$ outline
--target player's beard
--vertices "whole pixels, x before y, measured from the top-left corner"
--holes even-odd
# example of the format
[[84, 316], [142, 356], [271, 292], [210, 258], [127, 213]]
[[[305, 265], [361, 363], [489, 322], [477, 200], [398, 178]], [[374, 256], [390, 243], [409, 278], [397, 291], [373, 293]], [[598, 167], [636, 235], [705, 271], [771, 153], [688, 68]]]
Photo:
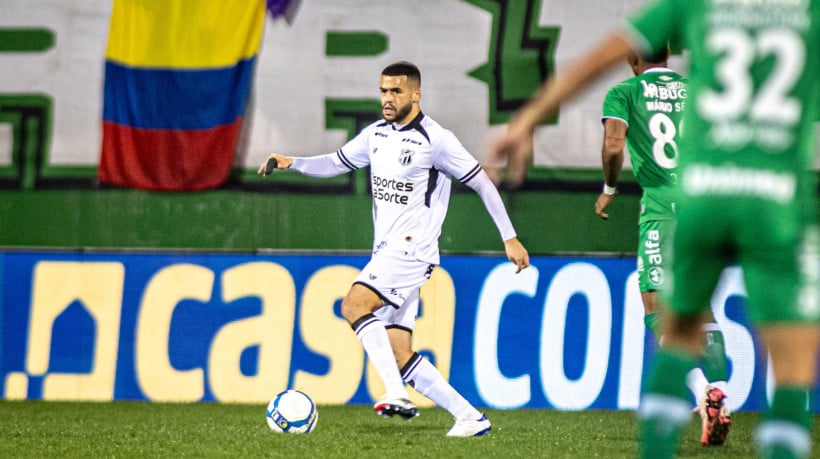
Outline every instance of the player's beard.
[[412, 110], [412, 102], [408, 102], [408, 103], [400, 107], [394, 107], [394, 112], [392, 116], [386, 114], [383, 107], [383, 118], [387, 121], [392, 123], [397, 122], [405, 121], [405, 119]]

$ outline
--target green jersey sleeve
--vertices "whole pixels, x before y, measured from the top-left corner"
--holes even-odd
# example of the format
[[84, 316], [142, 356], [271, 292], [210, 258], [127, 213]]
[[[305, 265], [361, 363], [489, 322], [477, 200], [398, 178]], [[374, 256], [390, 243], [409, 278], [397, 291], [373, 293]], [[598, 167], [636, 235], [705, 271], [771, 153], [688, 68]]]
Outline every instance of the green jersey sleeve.
[[622, 83], [611, 88], [608, 92], [604, 100], [602, 114], [602, 122], [608, 118], [614, 118], [624, 121], [627, 126], [629, 126], [629, 109], [630, 105], [628, 99], [629, 95], [627, 89]]

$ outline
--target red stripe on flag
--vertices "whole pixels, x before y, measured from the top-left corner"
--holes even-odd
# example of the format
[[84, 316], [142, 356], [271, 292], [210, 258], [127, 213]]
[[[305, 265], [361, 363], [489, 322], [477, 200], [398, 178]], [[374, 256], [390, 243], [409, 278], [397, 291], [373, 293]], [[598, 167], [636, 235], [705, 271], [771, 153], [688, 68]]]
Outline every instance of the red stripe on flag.
[[229, 177], [243, 117], [238, 117], [234, 122], [209, 129], [195, 130], [145, 129], [126, 126], [108, 121], [103, 121], [103, 141], [99, 172], [100, 182], [121, 186], [163, 191], [189, 191], [213, 188], [222, 185]]

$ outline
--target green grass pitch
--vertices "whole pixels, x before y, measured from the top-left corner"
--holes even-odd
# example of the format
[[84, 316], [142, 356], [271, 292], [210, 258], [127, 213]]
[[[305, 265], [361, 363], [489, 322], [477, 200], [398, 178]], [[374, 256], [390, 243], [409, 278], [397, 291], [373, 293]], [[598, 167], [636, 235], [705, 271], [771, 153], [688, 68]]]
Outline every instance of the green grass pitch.
[[[547, 457], [552, 458], [635, 458], [637, 450], [637, 424], [633, 413], [625, 411], [592, 411], [564, 412], [549, 410], [486, 410], [494, 428], [489, 435], [477, 438], [449, 438], [445, 436], [453, 419], [443, 409], [423, 408], [419, 416], [408, 422], [398, 419], [385, 419], [376, 415], [369, 406], [319, 406], [319, 419], [315, 431], [307, 435], [284, 435], [270, 432], [265, 421], [265, 406], [208, 403], [178, 404], [135, 402], [88, 403], [82, 402], [0, 401], [0, 457], [269, 457], [322, 458], [408, 457], [417, 458]], [[719, 447], [703, 447], [698, 444], [699, 419], [694, 416], [681, 444], [680, 457], [750, 458], [755, 456], [752, 431], [759, 418], [758, 413], [734, 413], [733, 428], [726, 445]]]

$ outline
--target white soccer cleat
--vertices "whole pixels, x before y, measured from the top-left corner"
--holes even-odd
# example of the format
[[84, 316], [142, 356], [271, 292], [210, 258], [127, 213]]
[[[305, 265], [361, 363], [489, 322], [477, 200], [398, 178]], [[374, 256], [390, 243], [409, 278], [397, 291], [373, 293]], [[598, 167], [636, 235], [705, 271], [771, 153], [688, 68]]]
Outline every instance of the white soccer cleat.
[[475, 437], [484, 435], [490, 432], [491, 428], [491, 423], [484, 414], [479, 420], [456, 420], [452, 428], [448, 431], [447, 436], [452, 437]]
[[384, 397], [373, 406], [376, 413], [384, 417], [391, 417], [395, 415], [400, 415], [404, 420], [409, 420], [418, 415], [418, 409], [409, 399], [403, 398], [392, 398]]

